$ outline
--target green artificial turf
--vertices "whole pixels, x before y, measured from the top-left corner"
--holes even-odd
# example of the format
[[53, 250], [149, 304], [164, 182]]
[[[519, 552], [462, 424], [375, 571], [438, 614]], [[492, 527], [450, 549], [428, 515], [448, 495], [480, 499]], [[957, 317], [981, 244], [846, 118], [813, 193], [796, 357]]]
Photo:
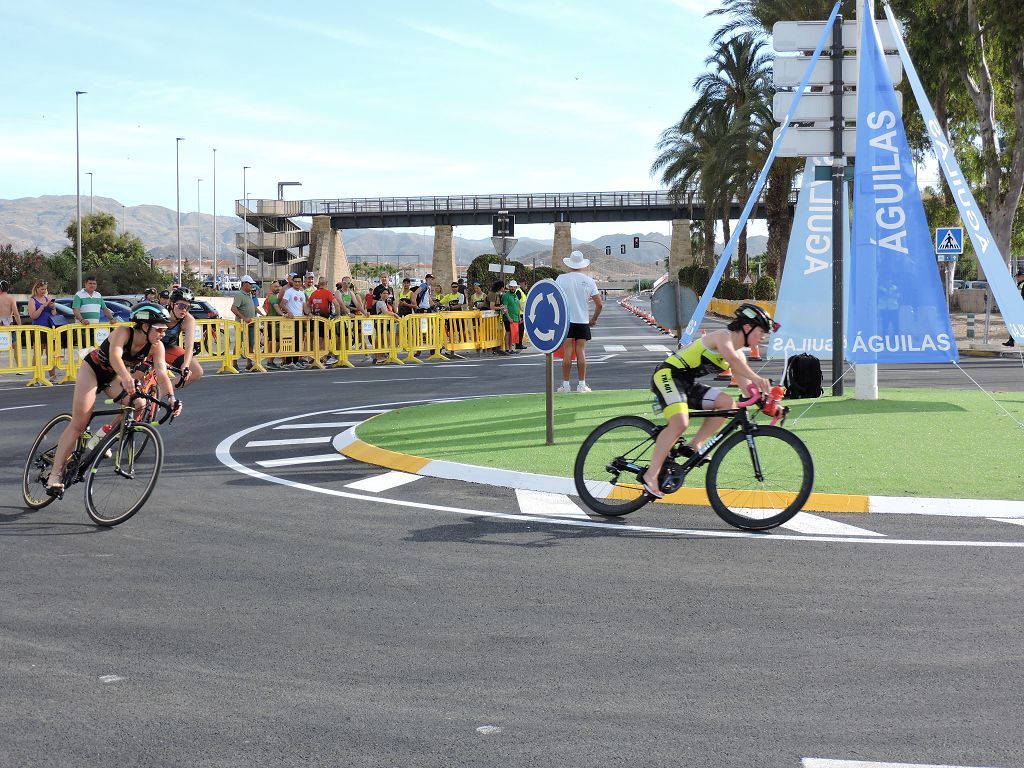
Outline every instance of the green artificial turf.
[[[792, 411], [786, 426], [800, 436], [810, 449], [816, 468], [815, 491], [873, 495], [1008, 499], [1024, 499], [1024, 427], [1024, 393], [993, 393], [941, 389], [884, 389], [877, 401], [824, 397], [817, 400], [787, 401]], [[505, 396], [401, 408], [376, 417], [357, 428], [358, 438], [380, 447], [417, 456], [570, 478], [578, 447], [592, 429], [609, 418], [629, 413], [664, 423], [651, 413], [652, 396], [644, 390], [556, 394], [554, 409], [555, 445], [545, 446], [544, 395]]]

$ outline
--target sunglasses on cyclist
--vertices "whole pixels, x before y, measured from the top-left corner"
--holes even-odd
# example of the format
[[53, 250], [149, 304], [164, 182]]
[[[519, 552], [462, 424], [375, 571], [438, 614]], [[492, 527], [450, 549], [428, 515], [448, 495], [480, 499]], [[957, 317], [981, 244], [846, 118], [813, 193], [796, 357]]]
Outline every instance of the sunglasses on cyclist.
[[177, 309], [188, 309], [190, 305], [187, 303], [182, 302], [178, 302], [174, 304], [174, 308]]

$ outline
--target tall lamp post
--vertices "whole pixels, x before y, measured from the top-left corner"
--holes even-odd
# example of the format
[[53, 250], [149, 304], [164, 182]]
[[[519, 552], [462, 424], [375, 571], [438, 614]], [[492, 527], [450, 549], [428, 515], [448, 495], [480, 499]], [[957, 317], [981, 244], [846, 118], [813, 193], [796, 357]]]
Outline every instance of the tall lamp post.
[[75, 127], [76, 149], [76, 255], [77, 281], [77, 289], [81, 290], [83, 285], [82, 274], [82, 237], [80, 175], [79, 126], [79, 96], [88, 93], [83, 91], [75, 91]]
[[198, 251], [198, 274], [200, 282], [203, 282], [202, 261], [201, 230], [201, 200], [200, 185], [203, 180], [202, 178], [197, 178], [197, 223], [196, 227]]
[[243, 240], [243, 257], [242, 274], [247, 274], [247, 262], [248, 258], [247, 245], [247, 231], [248, 227], [246, 215], [248, 211], [247, 204], [247, 195], [246, 172], [252, 167], [248, 166], [243, 166], [243, 194], [242, 199], [243, 217], [243, 228], [242, 232]]
[[86, 173], [90, 178], [90, 215], [94, 215], [94, 209], [93, 186], [93, 172], [88, 172]]
[[213, 188], [213, 202], [212, 206], [213, 218], [213, 271], [214, 291], [218, 287], [217, 283], [219, 266], [218, 261], [217, 224], [217, 209], [216, 186], [216, 148], [213, 148], [213, 178], [212, 182]]
[[180, 286], [182, 282], [182, 255], [181, 232], [180, 195], [180, 143], [185, 138], [177, 136], [176, 141], [176, 221], [177, 244], [177, 282]]

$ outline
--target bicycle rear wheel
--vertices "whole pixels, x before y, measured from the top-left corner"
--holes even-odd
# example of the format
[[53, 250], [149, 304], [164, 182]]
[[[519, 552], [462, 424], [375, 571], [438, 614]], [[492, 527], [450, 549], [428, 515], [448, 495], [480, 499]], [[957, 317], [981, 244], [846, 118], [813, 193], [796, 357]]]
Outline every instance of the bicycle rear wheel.
[[162, 441], [156, 429], [148, 424], [134, 424], [128, 427], [111, 432], [98, 447], [93, 461], [86, 473], [85, 498], [87, 511], [91, 519], [99, 526], [113, 526], [126, 521], [144, 505], [153, 491], [162, 466], [163, 452]]
[[[24, 502], [32, 509], [41, 509], [56, 500], [57, 496], [51, 496], [46, 493], [47, 482], [52, 468], [57, 443], [64, 430], [71, 422], [71, 414], [60, 414], [49, 421], [42, 429], [34, 441], [28, 454], [24, 468], [22, 488]], [[71, 478], [65, 478], [65, 483], [69, 482]]]
[[[744, 530], [766, 530], [786, 522], [802, 509], [812, 490], [814, 478], [813, 461], [805, 445], [796, 435], [779, 426], [757, 426], [750, 435], [739, 432], [728, 437], [714, 453], [707, 470], [706, 489], [713, 509], [727, 523]], [[760, 467], [761, 479], [756, 476]]]
[[651, 500], [638, 477], [649, 467], [650, 456], [659, 428], [648, 420], [633, 416], [624, 416], [612, 419], [598, 426], [584, 441], [578, 453], [574, 467], [574, 478], [576, 489], [585, 505], [596, 513], [606, 516], [621, 516], [637, 510]]

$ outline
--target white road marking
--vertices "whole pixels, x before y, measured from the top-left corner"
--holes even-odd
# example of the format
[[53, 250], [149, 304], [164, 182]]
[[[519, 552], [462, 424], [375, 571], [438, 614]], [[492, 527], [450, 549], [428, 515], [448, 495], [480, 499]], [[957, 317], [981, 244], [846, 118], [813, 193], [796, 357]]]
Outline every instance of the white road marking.
[[644, 347], [647, 351], [656, 352], [663, 352], [667, 353], [671, 351], [671, 349], [665, 345], [645, 344]]
[[320, 428], [331, 429], [341, 427], [350, 427], [362, 423], [359, 421], [340, 421], [336, 422], [325, 422], [294, 424], [285, 424], [274, 427], [275, 430], [304, 429], [316, 429]]
[[972, 768], [968, 766], [958, 766], [948, 765], [899, 763], [872, 761], [842, 760], [814, 758], [802, 758], [802, 768]]
[[604, 345], [605, 352], [626, 352], [627, 348], [623, 345]]
[[[941, 547], [946, 548], [965, 548], [1024, 549], [1024, 542], [969, 540], [905, 539], [905, 538], [821, 536], [799, 534], [757, 533], [716, 529], [689, 529], [602, 522], [598, 520], [563, 519], [543, 516], [499, 512], [404, 500], [347, 492], [286, 479], [265, 473], [243, 464], [233, 457], [231, 450], [235, 443], [251, 434], [297, 418], [317, 416], [329, 413], [346, 413], [342, 410], [333, 410], [288, 416], [255, 425], [227, 436], [218, 445], [215, 451], [218, 460], [226, 467], [241, 474], [263, 481], [291, 488], [329, 496], [403, 507], [414, 510], [440, 512], [521, 522], [525, 521], [605, 530], [623, 533], [649, 533], [700, 538], [729, 539], [745, 539], [762, 543], [780, 545], [797, 542], [828, 543], [847, 543], [861, 545]], [[438, 401], [432, 397], [421, 400], [409, 400], [387, 404], [396, 407]], [[343, 442], [350, 437], [351, 430], [334, 438]]]
[[377, 493], [392, 489], [423, 478], [418, 475], [397, 471], [391, 471], [384, 474], [369, 477], [344, 485], [346, 487], [364, 491]]
[[334, 414], [343, 414], [347, 415], [362, 414], [374, 414], [387, 413], [394, 409], [387, 408], [383, 409], [374, 409], [363, 408], [359, 409], [355, 409], [351, 410], [347, 409], [341, 409], [328, 412]]
[[800, 511], [794, 518], [780, 526], [800, 533], [838, 535], [869, 536], [885, 536], [883, 534]]
[[591, 518], [565, 495], [520, 489], [515, 490], [520, 510], [526, 514], [550, 515], [560, 517], [568, 517], [580, 519], [587, 519]]
[[1017, 525], [1024, 526], [1024, 518], [998, 518], [994, 517], [989, 519], [993, 521], [1013, 524]]
[[274, 440], [259, 440], [251, 441], [245, 445], [247, 448], [260, 447], [303, 445], [330, 443], [333, 436], [319, 436], [310, 438], [297, 438]]
[[126, 679], [122, 677], [115, 674], [110, 674], [108, 675], [102, 675], [98, 678], [101, 683], [107, 684], [121, 681]]
[[294, 457], [257, 461], [256, 464], [268, 468], [303, 465], [309, 464], [324, 463], [347, 460], [347, 457], [336, 453], [324, 454]]
[[1024, 501], [977, 499], [951, 499], [916, 497], [894, 497], [872, 496], [870, 510], [871, 514], [923, 514], [939, 516], [970, 517], [992, 517], [1009, 518], [1024, 517]]
[[27, 405], [10, 407], [0, 408], [0, 411], [4, 411], [20, 409], [34, 408], [43, 406], [43, 404], [36, 404], [32, 405]]

